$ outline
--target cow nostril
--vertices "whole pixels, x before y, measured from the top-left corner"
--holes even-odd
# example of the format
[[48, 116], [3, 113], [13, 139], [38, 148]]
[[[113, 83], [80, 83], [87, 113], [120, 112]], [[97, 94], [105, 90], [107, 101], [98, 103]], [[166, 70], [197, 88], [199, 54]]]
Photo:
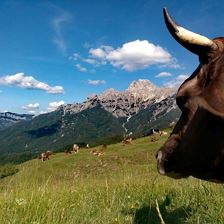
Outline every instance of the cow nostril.
[[156, 160], [158, 157], [158, 151], [155, 156]]

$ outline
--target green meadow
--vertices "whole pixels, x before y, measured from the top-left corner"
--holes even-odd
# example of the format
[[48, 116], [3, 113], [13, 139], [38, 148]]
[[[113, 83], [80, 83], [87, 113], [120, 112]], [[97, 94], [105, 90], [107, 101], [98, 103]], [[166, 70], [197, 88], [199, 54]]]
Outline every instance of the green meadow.
[[176, 180], [158, 175], [156, 168], [155, 153], [160, 146], [165, 141], [167, 137], [160, 137], [158, 142], [152, 143], [149, 137], [133, 140], [133, 144], [124, 146], [120, 143], [108, 146], [105, 155], [97, 157], [90, 154], [91, 149], [81, 149], [78, 154], [65, 155], [64, 153], [59, 153], [50, 157], [49, 161], [43, 162], [37, 159], [32, 160], [16, 166], [19, 172], [7, 177], [0, 179], [0, 223], [3, 224], [49, 224], [119, 224], [157, 224], [179, 224], [183, 223], [200, 224], [209, 224], [224, 223], [224, 186], [196, 179], [191, 177], [186, 179]]

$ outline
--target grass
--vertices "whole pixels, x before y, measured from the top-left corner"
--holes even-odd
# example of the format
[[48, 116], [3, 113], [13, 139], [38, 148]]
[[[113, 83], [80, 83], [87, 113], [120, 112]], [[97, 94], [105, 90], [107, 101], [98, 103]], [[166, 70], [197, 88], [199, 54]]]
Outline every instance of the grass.
[[196, 223], [207, 224], [224, 223], [224, 186], [192, 178], [176, 180], [161, 176], [156, 172], [156, 162], [154, 158], [155, 152], [166, 139], [166, 137], [161, 137], [158, 142], [154, 143], [150, 142], [148, 137], [135, 140], [132, 145], [124, 146], [120, 144], [110, 145], [106, 150], [106, 154], [101, 157], [96, 157], [90, 154], [90, 150], [86, 149], [81, 149], [79, 154], [66, 155], [59, 153], [51, 157], [49, 161], [45, 162], [38, 160], [32, 160], [17, 166], [20, 171], [14, 175], [0, 180], [0, 223], [55, 224], [63, 223], [68, 224], [119, 224], [133, 223], [136, 224], [158, 224], [162, 223], [160, 215], [166, 224]]
[[8, 164], [4, 165], [0, 165], [0, 179], [4, 178], [8, 176], [10, 176], [18, 172], [19, 171], [17, 167], [16, 169], [16, 166], [11, 164]]

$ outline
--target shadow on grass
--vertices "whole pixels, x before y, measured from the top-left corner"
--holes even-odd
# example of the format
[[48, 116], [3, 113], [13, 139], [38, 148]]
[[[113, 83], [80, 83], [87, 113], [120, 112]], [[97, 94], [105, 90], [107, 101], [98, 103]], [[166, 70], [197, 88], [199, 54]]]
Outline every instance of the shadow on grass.
[[[186, 222], [187, 216], [188, 218], [191, 211], [190, 207], [187, 207], [183, 206], [175, 209], [171, 211], [171, 210], [167, 209], [171, 202], [169, 198], [165, 197], [167, 198], [164, 201], [159, 203], [159, 211], [165, 223], [166, 224], [181, 224]], [[134, 217], [133, 224], [160, 224], [162, 223], [159, 217], [158, 210], [157, 212], [156, 206], [154, 206], [146, 205], [134, 211], [133, 210], [128, 212], [128, 213], [133, 215]]]
[[[155, 207], [145, 206], [147, 207], [143, 207], [136, 211], [133, 224], [161, 224], [161, 220], [159, 218], [158, 213]], [[169, 212], [165, 209], [161, 209], [161, 205], [160, 207], [160, 211], [162, 215], [163, 219], [166, 224], [178, 224], [185, 223], [186, 219], [188, 216], [186, 209], [187, 208], [181, 207], [176, 209], [170, 212]]]

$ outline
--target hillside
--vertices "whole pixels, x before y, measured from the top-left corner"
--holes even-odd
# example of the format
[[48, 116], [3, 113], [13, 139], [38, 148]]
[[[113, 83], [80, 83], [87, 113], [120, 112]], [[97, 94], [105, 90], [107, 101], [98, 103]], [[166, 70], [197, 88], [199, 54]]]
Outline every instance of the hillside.
[[123, 129], [120, 123], [115, 117], [98, 105], [93, 108], [85, 110], [77, 114], [67, 114], [66, 116], [62, 117], [63, 110], [58, 110], [54, 112], [37, 116], [29, 122], [21, 122], [1, 132], [0, 133], [0, 153], [1, 153], [0, 157], [2, 161], [7, 162], [11, 161], [16, 162], [24, 161], [35, 156], [41, 152], [48, 150], [63, 150], [63, 147], [70, 146], [76, 142], [77, 143], [85, 145], [87, 143], [91, 144], [104, 143], [109, 143], [109, 142], [122, 139]]
[[109, 145], [104, 156], [100, 157], [96, 157], [90, 154], [90, 149], [82, 149], [78, 154], [66, 155], [59, 153], [51, 157], [46, 163], [36, 159], [17, 166], [20, 170], [17, 174], [0, 180], [0, 223], [22, 223], [26, 224], [34, 223], [42, 224], [47, 223], [62, 224], [80, 223], [93, 224], [129, 224], [133, 223], [138, 224], [157, 224], [162, 223], [159, 216], [161, 216], [166, 224], [181, 224], [210, 223], [219, 224], [223, 223], [224, 218], [223, 205], [223, 195], [224, 191], [223, 186], [191, 178], [179, 180], [175, 180], [158, 175], [156, 169], [155, 152], [167, 138], [165, 137], [160, 137], [158, 142], [152, 144], [149, 140], [149, 136], [135, 140], [132, 145], [122, 147], [121, 143]]
[[23, 120], [6, 129], [0, 131], [0, 164], [10, 162], [17, 163], [22, 162], [35, 157], [41, 152], [46, 150], [61, 151], [75, 143], [82, 145], [88, 144], [95, 145], [113, 143], [119, 142], [123, 137], [132, 133], [132, 138], [143, 136], [150, 132], [151, 128], [167, 128], [171, 122], [176, 121], [179, 117], [180, 111], [177, 107], [175, 100], [174, 89], [162, 87], [162, 88], [157, 87], [148, 80], [144, 80], [140, 79], [132, 82], [125, 91], [119, 92], [113, 89], [109, 89], [98, 96], [94, 95], [90, 96], [82, 103], [78, 103], [62, 105], [55, 111], [37, 116], [30, 120]]
[[0, 131], [5, 129], [6, 128], [7, 128], [21, 121], [28, 121], [32, 119], [33, 115], [29, 114], [19, 114], [8, 112], [3, 112], [5, 113], [0, 113]]

